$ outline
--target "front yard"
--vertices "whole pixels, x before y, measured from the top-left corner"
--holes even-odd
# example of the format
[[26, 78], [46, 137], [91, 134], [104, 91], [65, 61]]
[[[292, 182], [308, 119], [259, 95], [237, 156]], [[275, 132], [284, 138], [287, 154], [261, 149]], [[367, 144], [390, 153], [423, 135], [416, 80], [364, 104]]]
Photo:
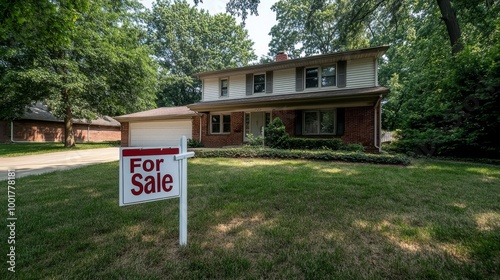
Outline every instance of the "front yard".
[[[213, 159], [197, 158], [189, 160], [188, 245], [185, 249], [178, 246], [178, 199], [124, 207], [118, 207], [118, 163], [114, 162], [74, 170], [16, 179], [16, 274], [6, 271], [7, 238], [2, 241], [3, 262], [0, 278], [108, 279], [200, 279], [205, 278], [278, 279], [457, 279], [497, 279], [500, 272], [500, 170], [498, 166], [421, 160], [408, 167], [295, 160], [245, 159]], [[5, 188], [0, 194], [5, 219], [7, 207], [7, 192]], [[7, 228], [2, 226], [1, 235], [8, 236]]]
[[20, 143], [4, 144], [0, 144], [0, 157], [8, 157], [47, 153], [56, 152], [76, 150], [92, 149], [113, 147], [117, 147], [120, 145], [116, 142], [106, 142], [84, 143], [76, 143], [75, 147], [69, 148], [65, 148], [63, 143], [55, 142], [31, 142], [27, 143]]

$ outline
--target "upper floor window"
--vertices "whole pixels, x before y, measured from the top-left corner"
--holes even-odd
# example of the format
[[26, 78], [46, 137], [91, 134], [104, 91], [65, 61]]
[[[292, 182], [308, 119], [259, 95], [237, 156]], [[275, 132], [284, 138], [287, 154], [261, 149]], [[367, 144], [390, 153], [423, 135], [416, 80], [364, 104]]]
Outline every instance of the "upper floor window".
[[335, 119], [336, 117], [335, 110], [321, 110], [317, 111], [307, 111], [303, 112], [303, 133], [306, 135], [318, 135], [331, 134], [329, 135], [335, 134]]
[[211, 133], [213, 134], [230, 133], [231, 121], [231, 116], [228, 114], [212, 114], [210, 120]]
[[221, 97], [228, 96], [228, 80], [227, 78], [225, 79], [221, 79], [220, 82], [220, 95]]
[[326, 87], [331, 86], [336, 86], [336, 74], [335, 65], [326, 65], [328, 66], [319, 67], [305, 68], [305, 74], [306, 88]]
[[253, 83], [254, 93], [260, 93], [265, 92], [265, 84], [266, 78], [265, 74], [256, 74], [255, 76], [254, 74], [254, 79]]

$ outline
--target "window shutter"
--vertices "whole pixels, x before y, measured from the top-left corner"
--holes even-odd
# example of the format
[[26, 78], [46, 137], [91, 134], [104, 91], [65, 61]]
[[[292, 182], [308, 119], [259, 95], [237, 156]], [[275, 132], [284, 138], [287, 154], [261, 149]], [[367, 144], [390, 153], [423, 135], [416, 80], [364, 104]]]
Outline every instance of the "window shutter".
[[272, 93], [273, 91], [273, 71], [267, 71], [266, 74], [266, 93]]
[[246, 95], [252, 95], [253, 91], [253, 74], [246, 74]]
[[345, 108], [337, 108], [336, 116], [337, 116], [337, 127], [336, 135], [341, 136], [344, 134], [345, 128]]
[[338, 61], [337, 64], [337, 87], [341, 88], [346, 87], [346, 61]]
[[297, 67], [296, 70], [296, 91], [303, 91], [304, 89], [304, 67]]
[[302, 117], [303, 111], [300, 110], [296, 110], [295, 113], [296, 113], [295, 120], [295, 135], [298, 136], [302, 135]]

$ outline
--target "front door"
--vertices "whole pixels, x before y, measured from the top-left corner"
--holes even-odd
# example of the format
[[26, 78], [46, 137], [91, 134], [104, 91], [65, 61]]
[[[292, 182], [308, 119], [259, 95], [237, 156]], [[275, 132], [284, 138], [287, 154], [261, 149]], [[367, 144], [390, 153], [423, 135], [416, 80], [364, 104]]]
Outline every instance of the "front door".
[[249, 113], [245, 113], [245, 141], [248, 141], [247, 134], [251, 134], [255, 137], [262, 136], [263, 130], [264, 127], [269, 123], [270, 119], [270, 113], [268, 112], [253, 112]]

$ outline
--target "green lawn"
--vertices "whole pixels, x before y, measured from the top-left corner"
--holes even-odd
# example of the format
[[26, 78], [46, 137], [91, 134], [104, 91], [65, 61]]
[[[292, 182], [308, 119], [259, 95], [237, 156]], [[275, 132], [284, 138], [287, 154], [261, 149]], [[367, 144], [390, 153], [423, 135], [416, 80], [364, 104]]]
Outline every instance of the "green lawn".
[[94, 149], [97, 148], [118, 147], [120, 145], [115, 142], [91, 143], [78, 143], [72, 148], [65, 148], [63, 143], [53, 142], [47, 143], [33, 142], [31, 143], [24, 143], [4, 144], [0, 144], [0, 157], [9, 157], [26, 155], [39, 154], [72, 150]]
[[[238, 159], [197, 159], [189, 159], [188, 245], [185, 249], [178, 246], [178, 199], [124, 207], [118, 207], [118, 162], [113, 162], [74, 170], [16, 179], [16, 252], [17, 256], [16, 275], [18, 279], [44, 278], [55, 279], [221, 279], [451, 279], [498, 279], [500, 274], [500, 167], [488, 165], [417, 160], [411, 167], [288, 160]], [[6, 265], [7, 227], [1, 226], [2, 265], [0, 279], [13, 278]], [[7, 194], [5, 186], [0, 196], [6, 214]]]

